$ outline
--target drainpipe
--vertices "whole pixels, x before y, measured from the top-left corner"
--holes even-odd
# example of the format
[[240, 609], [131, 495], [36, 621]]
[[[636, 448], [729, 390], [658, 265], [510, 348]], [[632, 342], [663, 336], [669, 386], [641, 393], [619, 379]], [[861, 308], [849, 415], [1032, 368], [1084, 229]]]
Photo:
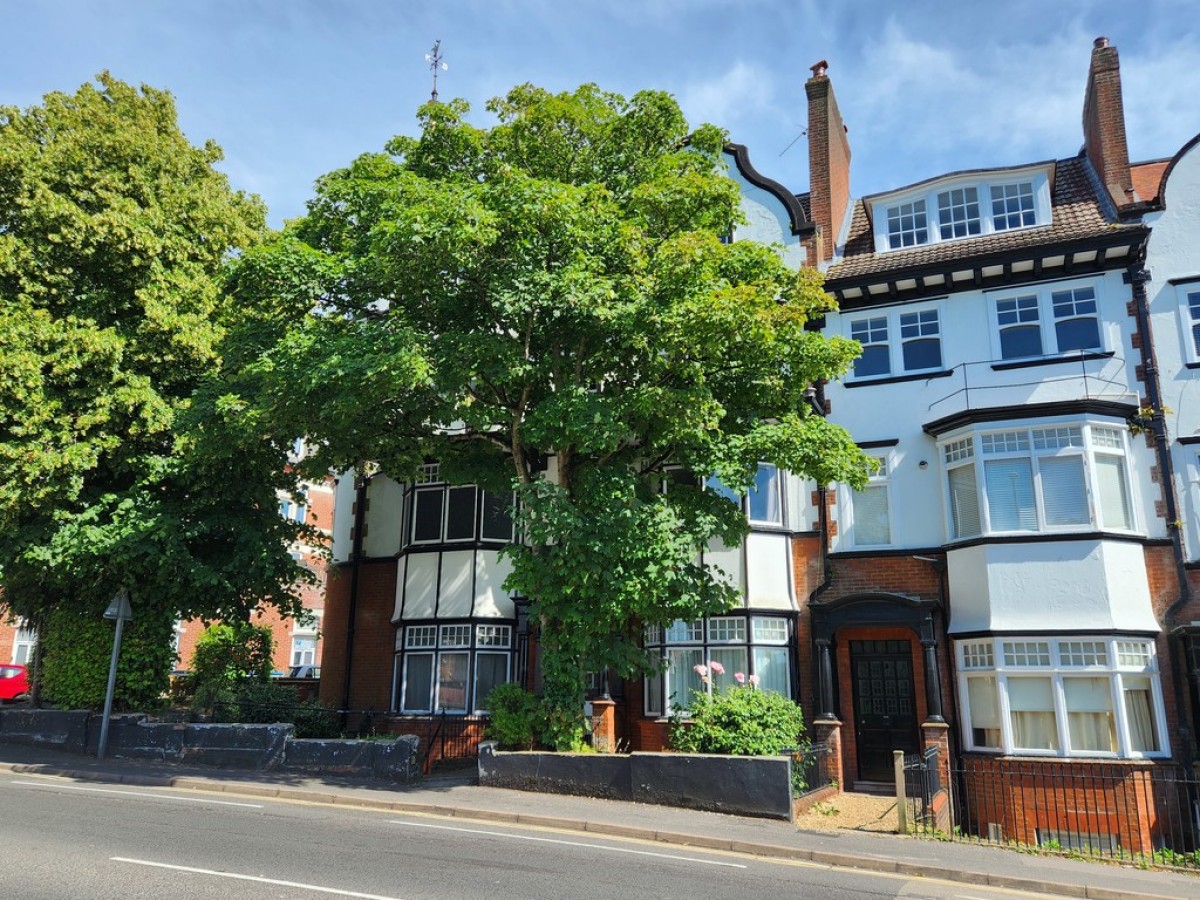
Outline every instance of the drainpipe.
[[355, 500], [354, 533], [351, 555], [351, 574], [348, 603], [348, 616], [346, 632], [344, 676], [341, 704], [341, 726], [343, 733], [347, 726], [350, 700], [351, 684], [361, 563], [364, 543], [364, 532], [367, 492], [371, 476], [363, 474], [358, 474], [355, 483]]
[[[1164, 505], [1180, 594], [1165, 612], [1165, 622], [1169, 635], [1174, 625], [1177, 612], [1194, 598], [1187, 573], [1175, 486], [1175, 481], [1162, 402], [1162, 396], [1149, 312], [1146, 285], [1151, 279], [1151, 273], [1144, 267], [1144, 258], [1129, 266], [1124, 280], [1131, 285], [1136, 322], [1141, 344], [1140, 352], [1148, 402], [1151, 408], [1150, 426], [1163, 494]], [[1172, 683], [1181, 724], [1180, 729], [1185, 749], [1191, 759], [1195, 759], [1194, 733], [1184, 724], [1190, 717], [1186, 689], [1177, 667], [1172, 664]]]

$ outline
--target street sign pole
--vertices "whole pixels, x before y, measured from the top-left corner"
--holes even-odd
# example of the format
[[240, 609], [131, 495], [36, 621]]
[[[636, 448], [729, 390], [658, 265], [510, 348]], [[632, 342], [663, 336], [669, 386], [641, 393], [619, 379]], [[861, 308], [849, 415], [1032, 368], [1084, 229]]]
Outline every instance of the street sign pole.
[[97, 760], [103, 760], [106, 754], [109, 724], [114, 699], [116, 675], [124, 622], [132, 617], [127, 591], [123, 587], [117, 594], [104, 614], [104, 618], [117, 620], [109, 670], [105, 702], [97, 751]]

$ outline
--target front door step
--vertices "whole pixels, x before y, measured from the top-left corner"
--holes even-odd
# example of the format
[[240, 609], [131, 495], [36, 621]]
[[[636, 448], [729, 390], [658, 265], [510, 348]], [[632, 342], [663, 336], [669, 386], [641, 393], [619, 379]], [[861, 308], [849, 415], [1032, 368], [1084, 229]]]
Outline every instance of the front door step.
[[895, 785], [887, 782], [869, 781], [860, 781], [853, 782], [853, 792], [889, 796], [894, 795], [895, 791]]

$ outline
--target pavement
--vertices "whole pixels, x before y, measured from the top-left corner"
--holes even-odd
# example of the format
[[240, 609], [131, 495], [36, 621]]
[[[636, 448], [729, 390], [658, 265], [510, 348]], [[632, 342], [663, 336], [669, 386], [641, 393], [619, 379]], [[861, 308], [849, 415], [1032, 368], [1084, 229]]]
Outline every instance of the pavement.
[[76, 780], [175, 788], [452, 817], [468, 820], [547, 828], [747, 854], [754, 856], [970, 884], [981, 894], [988, 887], [1098, 900], [1146, 900], [1150, 898], [1200, 898], [1200, 875], [1020, 853], [996, 847], [854, 831], [808, 832], [789, 823], [633, 803], [481, 787], [468, 776], [425, 779], [411, 786], [363, 779], [331, 776], [316, 777], [119, 759], [104, 760], [30, 747], [0, 744], [0, 772], [54, 776]]

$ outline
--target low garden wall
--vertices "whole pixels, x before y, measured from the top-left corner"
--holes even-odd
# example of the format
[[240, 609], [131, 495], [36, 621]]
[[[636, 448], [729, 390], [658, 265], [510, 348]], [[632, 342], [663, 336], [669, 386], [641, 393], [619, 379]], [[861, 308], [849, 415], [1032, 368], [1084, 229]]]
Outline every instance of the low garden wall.
[[[395, 781], [413, 781], [421, 776], [417, 740], [413, 735], [382, 741], [294, 739], [292, 724], [215, 724], [158, 722], [138, 713], [110, 718], [106, 755], [115, 758], [141, 759], [263, 771], [285, 771], [316, 775], [335, 774], [374, 777]], [[100, 717], [87, 711], [29, 710], [0, 710], [0, 741], [94, 756], [98, 747]]]
[[623, 800], [769, 818], [792, 820], [791, 759], [784, 756], [738, 756], [668, 753], [636, 753], [625, 755], [498, 751], [494, 742], [483, 742], [479, 754], [479, 780], [481, 785]]

